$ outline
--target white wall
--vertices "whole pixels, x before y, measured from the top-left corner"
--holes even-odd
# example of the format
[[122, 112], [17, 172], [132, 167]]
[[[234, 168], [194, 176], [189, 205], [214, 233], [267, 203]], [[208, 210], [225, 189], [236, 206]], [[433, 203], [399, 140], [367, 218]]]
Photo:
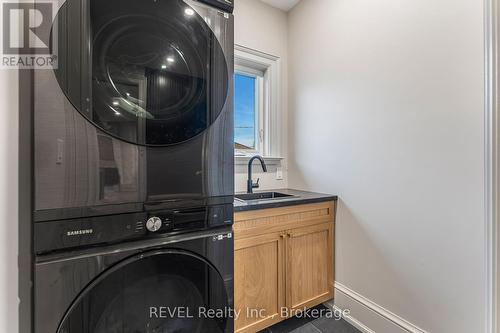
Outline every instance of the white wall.
[[[287, 54], [288, 50], [287, 39], [287, 16], [285, 12], [270, 6], [257, 0], [237, 0], [235, 4], [234, 17], [235, 15], [235, 43], [261, 52], [267, 53], [280, 58], [282, 66], [282, 105], [286, 118], [288, 100], [287, 99]], [[261, 189], [266, 189], [287, 188], [287, 178], [286, 156], [287, 148], [285, 144], [283, 148], [283, 153], [281, 157], [285, 157], [281, 164], [283, 171], [283, 180], [276, 180], [276, 165], [270, 165], [269, 173], [262, 173], [260, 165], [255, 161], [254, 172], [254, 180], [260, 178]], [[247, 169], [245, 164], [237, 164], [235, 167], [235, 191], [246, 191]], [[286, 135], [285, 130], [283, 135]]]
[[[289, 106], [289, 185], [293, 187], [338, 194], [340, 198], [336, 238], [336, 280], [356, 292], [425, 330], [438, 333], [483, 332], [485, 310], [483, 160], [483, 3], [475, 0], [430, 0], [410, 1], [390, 0], [304, 0], [289, 14]], [[378, 325], [374, 316], [359, 311], [353, 314], [368, 324]], [[349, 300], [336, 292], [341, 306], [349, 306]]]
[[18, 272], [17, 268], [18, 232], [18, 213], [17, 209], [18, 195], [18, 97], [17, 72], [12, 70], [0, 70], [0, 296], [0, 332], [18, 332]]

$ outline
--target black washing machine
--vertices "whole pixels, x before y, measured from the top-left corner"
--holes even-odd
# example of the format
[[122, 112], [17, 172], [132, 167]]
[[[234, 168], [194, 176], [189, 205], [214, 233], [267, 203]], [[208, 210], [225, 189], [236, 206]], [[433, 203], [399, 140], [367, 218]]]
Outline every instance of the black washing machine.
[[224, 224], [232, 210], [228, 207], [221, 206], [205, 210], [200, 209], [156, 212], [154, 217], [143, 213], [138, 213], [75, 220], [50, 222], [48, 226], [37, 225], [35, 249], [38, 253], [35, 265], [35, 333], [102, 333], [233, 332], [233, 245], [231, 227]]
[[233, 97], [233, 58], [234, 54], [232, 0], [67, 0], [54, 2], [58, 7], [51, 29], [36, 32], [42, 39], [51, 41], [51, 51], [57, 56], [54, 70], [33, 70], [33, 151], [34, 159], [33, 228], [34, 264], [33, 273], [34, 333], [233, 332], [233, 241], [232, 237], [234, 180]]

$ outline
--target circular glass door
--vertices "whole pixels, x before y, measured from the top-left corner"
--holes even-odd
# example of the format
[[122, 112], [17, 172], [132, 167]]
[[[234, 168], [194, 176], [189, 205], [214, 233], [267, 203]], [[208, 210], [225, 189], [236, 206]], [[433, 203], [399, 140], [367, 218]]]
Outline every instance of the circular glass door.
[[54, 72], [63, 92], [71, 103], [84, 117], [109, 134], [129, 142], [144, 145], [169, 145], [184, 142], [203, 132], [216, 120], [226, 101], [228, 90], [228, 70], [223, 49], [213, 32], [202, 17], [183, 0], [67, 0], [59, 10], [53, 25], [52, 33], [57, 33], [58, 68]]
[[170, 250], [152, 252], [136, 256], [124, 261], [104, 273], [85, 289], [70, 307], [56, 333], [169, 333], [224, 332], [228, 318], [224, 316], [209, 315], [209, 313], [228, 313], [228, 300], [223, 279], [214, 267], [201, 258], [186, 252]]

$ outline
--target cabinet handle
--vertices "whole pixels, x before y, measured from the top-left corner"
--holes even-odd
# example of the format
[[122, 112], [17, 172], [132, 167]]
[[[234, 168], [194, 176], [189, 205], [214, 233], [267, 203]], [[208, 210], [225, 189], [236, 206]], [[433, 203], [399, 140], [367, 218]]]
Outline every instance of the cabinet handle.
[[280, 234], [280, 238], [285, 238], [285, 234]]

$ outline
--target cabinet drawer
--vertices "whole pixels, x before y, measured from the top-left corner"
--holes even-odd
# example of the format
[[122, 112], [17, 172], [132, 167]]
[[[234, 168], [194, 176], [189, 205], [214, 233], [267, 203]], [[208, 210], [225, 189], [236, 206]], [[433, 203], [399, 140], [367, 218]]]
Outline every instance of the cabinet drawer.
[[335, 202], [323, 202], [321, 203], [307, 204], [260, 210], [240, 212], [235, 213], [234, 224], [233, 228], [234, 230], [235, 239], [245, 238], [267, 233], [279, 232], [283, 230], [314, 225], [324, 222], [334, 222], [335, 212]]

